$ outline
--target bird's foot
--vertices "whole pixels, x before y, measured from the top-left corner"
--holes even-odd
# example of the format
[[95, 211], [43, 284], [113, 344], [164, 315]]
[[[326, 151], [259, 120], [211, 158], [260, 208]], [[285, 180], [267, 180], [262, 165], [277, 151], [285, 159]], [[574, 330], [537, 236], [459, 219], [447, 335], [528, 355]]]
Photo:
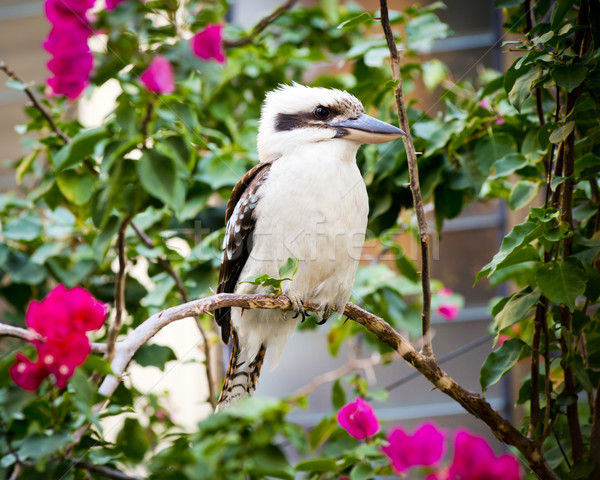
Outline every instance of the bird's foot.
[[301, 323], [305, 321], [306, 315], [303, 305], [303, 301], [300, 295], [289, 292], [282, 294], [289, 299], [292, 305], [292, 310], [297, 313], [291, 318], [296, 319], [300, 315], [302, 315]]
[[321, 325], [325, 324], [330, 317], [337, 311], [337, 307], [335, 305], [327, 304], [324, 309], [320, 320], [315, 322], [317, 325]]

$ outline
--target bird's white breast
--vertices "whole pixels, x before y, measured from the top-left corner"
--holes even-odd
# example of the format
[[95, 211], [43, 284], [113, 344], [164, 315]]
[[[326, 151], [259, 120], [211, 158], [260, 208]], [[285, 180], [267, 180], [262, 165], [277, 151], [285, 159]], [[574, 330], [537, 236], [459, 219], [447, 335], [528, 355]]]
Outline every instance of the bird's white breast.
[[290, 257], [298, 258], [301, 263], [292, 283], [294, 289], [304, 299], [323, 304], [328, 302], [345, 303], [350, 295], [356, 269], [364, 241], [368, 211], [368, 201], [365, 185], [355, 161], [357, 145], [351, 142], [341, 140], [310, 144], [275, 161], [271, 168], [257, 207], [253, 246], [248, 267], [259, 273], [277, 274], [278, 268]]

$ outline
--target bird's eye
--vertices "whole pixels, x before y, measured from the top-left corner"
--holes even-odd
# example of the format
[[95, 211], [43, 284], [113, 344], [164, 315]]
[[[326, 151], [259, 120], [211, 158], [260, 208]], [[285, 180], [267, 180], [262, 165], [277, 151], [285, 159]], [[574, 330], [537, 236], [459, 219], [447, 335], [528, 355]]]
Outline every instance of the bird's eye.
[[328, 108], [321, 105], [317, 106], [313, 113], [314, 117], [319, 120], [325, 120], [329, 118], [331, 114], [331, 110]]

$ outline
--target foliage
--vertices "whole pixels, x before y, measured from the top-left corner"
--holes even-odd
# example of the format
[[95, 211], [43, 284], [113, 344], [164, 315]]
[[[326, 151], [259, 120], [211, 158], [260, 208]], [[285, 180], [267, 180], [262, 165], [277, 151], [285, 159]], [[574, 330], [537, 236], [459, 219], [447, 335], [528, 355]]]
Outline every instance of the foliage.
[[[223, 33], [230, 43], [224, 64], [197, 58], [186, 39], [212, 24], [223, 24], [228, 2], [124, 0], [111, 11], [99, 10], [94, 27], [105, 41], [91, 78], [92, 90], [115, 82], [121, 87], [114, 111], [99, 126], [84, 126], [70, 114], [71, 104], [61, 97], [44, 98], [36, 88], [42, 108], [26, 106], [27, 122], [18, 126], [28, 153], [13, 164], [20, 194], [1, 194], [0, 295], [7, 305], [6, 322], [23, 327], [28, 302], [41, 299], [58, 283], [84, 287], [105, 304], [119, 305], [119, 275], [125, 275], [121, 334], [126, 334], [152, 314], [187, 299], [209, 295], [219, 266], [225, 202], [238, 179], [257, 161], [255, 139], [263, 92], [301, 77], [314, 63], [336, 59], [348, 65], [346, 73], [318, 75], [311, 84], [347, 89], [384, 120], [393, 122], [394, 97], [387, 62], [387, 48], [374, 13], [324, 0], [319, 7], [290, 9], [244, 44], [245, 32], [228, 23]], [[439, 3], [392, 13], [392, 23], [402, 32], [396, 40], [404, 50], [403, 83], [408, 91], [417, 83], [442, 90], [446, 111], [432, 118], [410, 104], [408, 114], [419, 159], [421, 188], [425, 201], [434, 203], [437, 229], [475, 200], [501, 199], [512, 209], [530, 207], [527, 218], [506, 236], [498, 253], [473, 281], [488, 277], [493, 285], [509, 280], [519, 289], [492, 306], [494, 334], [512, 337], [489, 355], [480, 373], [483, 392], [524, 359], [532, 371], [524, 380], [518, 400], [529, 414], [521, 429], [534, 439], [556, 473], [569, 478], [599, 477], [600, 399], [599, 230], [600, 123], [599, 13], [595, 1], [495, 1], [506, 14], [505, 30], [518, 38], [505, 44], [518, 55], [505, 74], [486, 70], [478, 79], [453, 83], [440, 60], [414, 60], [450, 31], [435, 15]], [[108, 362], [92, 354], [62, 390], [44, 381], [35, 395], [20, 389], [9, 378], [15, 350], [25, 343], [3, 342], [0, 363], [0, 474], [8, 478], [18, 468], [22, 478], [86, 478], [101, 478], [88, 465], [127, 470], [145, 469], [151, 478], [293, 478], [301, 471], [309, 478], [362, 478], [393, 473], [378, 443], [360, 443], [338, 427], [332, 415], [323, 419], [308, 434], [285, 415], [301, 403], [252, 400], [203, 420], [192, 434], [171, 422], [161, 396], [141, 394], [126, 380], [108, 400], [97, 393], [97, 379], [111, 372]], [[370, 196], [369, 230], [382, 247], [395, 254], [397, 272], [383, 264], [362, 266], [358, 272], [355, 293], [367, 309], [418, 336], [420, 325], [419, 273], [395, 239], [400, 232], [414, 228], [398, 214], [411, 204], [405, 151], [395, 144], [362, 147], [357, 158]], [[176, 91], [150, 92], [139, 79], [158, 55], [171, 63]], [[162, 368], [175, 354], [155, 344], [137, 353], [136, 362]], [[351, 335], [363, 335], [358, 327], [339, 324], [332, 329], [329, 338], [332, 355]], [[115, 439], [105, 437], [100, 420], [106, 417], [125, 418]], [[212, 317], [204, 314], [199, 324], [213, 340]], [[434, 283], [434, 306], [444, 303], [441, 285]], [[338, 382], [333, 397], [336, 410], [344, 403]], [[12, 78], [8, 85], [20, 91], [30, 87]], [[135, 269], [119, 267], [119, 252]], [[109, 330], [98, 331], [94, 340], [106, 341]], [[288, 459], [291, 449], [300, 459], [294, 468]], [[356, 394], [366, 395], [363, 383], [355, 381]], [[49, 113], [55, 128], [51, 128], [41, 109]], [[289, 267], [278, 281], [294, 274]], [[107, 400], [101, 412], [93, 407]]]

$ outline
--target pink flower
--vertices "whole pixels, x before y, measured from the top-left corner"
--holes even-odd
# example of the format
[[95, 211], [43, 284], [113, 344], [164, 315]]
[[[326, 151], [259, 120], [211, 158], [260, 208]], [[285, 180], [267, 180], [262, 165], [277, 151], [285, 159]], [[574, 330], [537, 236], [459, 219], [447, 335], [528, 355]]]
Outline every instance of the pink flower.
[[476, 436], [465, 430], [461, 430], [456, 433], [454, 444], [454, 457], [452, 463], [449, 468], [447, 478], [449, 480], [520, 480], [521, 477], [519, 465], [516, 459], [509, 455], [504, 455], [496, 457], [491, 447], [484, 438]]
[[446, 287], [444, 287], [438, 292], [441, 297], [447, 298], [451, 297], [453, 295], [453, 291], [450, 289]]
[[497, 345], [497, 346], [501, 346], [505, 341], [511, 338], [511, 337], [505, 334], [501, 334], [498, 336]]
[[483, 108], [487, 109], [490, 107], [490, 103], [489, 99], [485, 98], [483, 98], [479, 103], [479, 105]]
[[42, 46], [54, 57], [47, 64], [49, 71], [54, 75], [46, 81], [51, 95], [65, 95], [71, 99], [77, 98], [89, 83], [89, 77], [93, 67], [93, 58], [87, 43], [92, 31], [86, 16], [88, 10], [94, 5], [94, 0], [45, 0], [45, 12], [47, 18], [53, 26]]
[[437, 310], [440, 315], [449, 321], [455, 320], [458, 316], [459, 310], [459, 306], [453, 303], [446, 302], [440, 305]]
[[86, 290], [80, 287], [66, 289], [63, 285], [59, 285], [48, 294], [41, 302], [33, 301], [28, 308], [25, 321], [27, 326], [42, 336], [42, 339], [35, 338], [31, 341], [37, 349], [38, 359], [35, 363], [20, 353], [16, 355], [17, 362], [10, 369], [11, 376], [18, 385], [27, 390], [36, 390], [44, 378], [53, 375], [58, 387], [63, 388], [77, 366], [82, 364], [91, 351], [90, 344], [85, 332], [100, 328], [106, 319], [107, 306], [97, 300]]
[[218, 24], [210, 24], [205, 27], [205, 29], [198, 33], [191, 39], [190, 44], [192, 52], [201, 59], [206, 60], [213, 59], [220, 63], [225, 63], [225, 57], [222, 42], [222, 36], [223, 26]]
[[173, 93], [175, 89], [174, 75], [172, 65], [166, 57], [158, 55], [152, 61], [146, 70], [140, 75], [140, 79], [149, 91], [158, 93], [167, 94]]
[[28, 326], [46, 338], [63, 338], [73, 332], [84, 332], [98, 329], [104, 323], [107, 313], [107, 305], [95, 299], [86, 289], [79, 287], [68, 289], [61, 284], [56, 287], [40, 302], [32, 301], [28, 307], [25, 321]]
[[503, 125], [505, 122], [506, 121], [502, 118], [498, 118], [495, 123], [498, 125]]
[[110, 11], [115, 9], [118, 5], [124, 1], [125, 0], [106, 0], [106, 10]]
[[379, 430], [379, 424], [372, 408], [366, 401], [359, 397], [355, 401], [348, 404], [341, 408], [337, 415], [337, 419], [340, 426], [346, 430], [355, 438], [360, 440], [375, 435]]
[[11, 377], [16, 384], [25, 390], [31, 391], [35, 391], [41, 383], [48, 375], [48, 371], [40, 360], [33, 362], [21, 353], [16, 353], [16, 357], [17, 361], [9, 370]]
[[445, 450], [445, 435], [432, 422], [425, 422], [416, 429], [412, 435], [407, 434], [402, 428], [395, 428], [389, 435], [387, 439], [388, 445], [381, 448], [383, 452], [388, 456], [395, 470], [399, 473], [403, 473], [415, 466], [432, 466], [441, 460]]

